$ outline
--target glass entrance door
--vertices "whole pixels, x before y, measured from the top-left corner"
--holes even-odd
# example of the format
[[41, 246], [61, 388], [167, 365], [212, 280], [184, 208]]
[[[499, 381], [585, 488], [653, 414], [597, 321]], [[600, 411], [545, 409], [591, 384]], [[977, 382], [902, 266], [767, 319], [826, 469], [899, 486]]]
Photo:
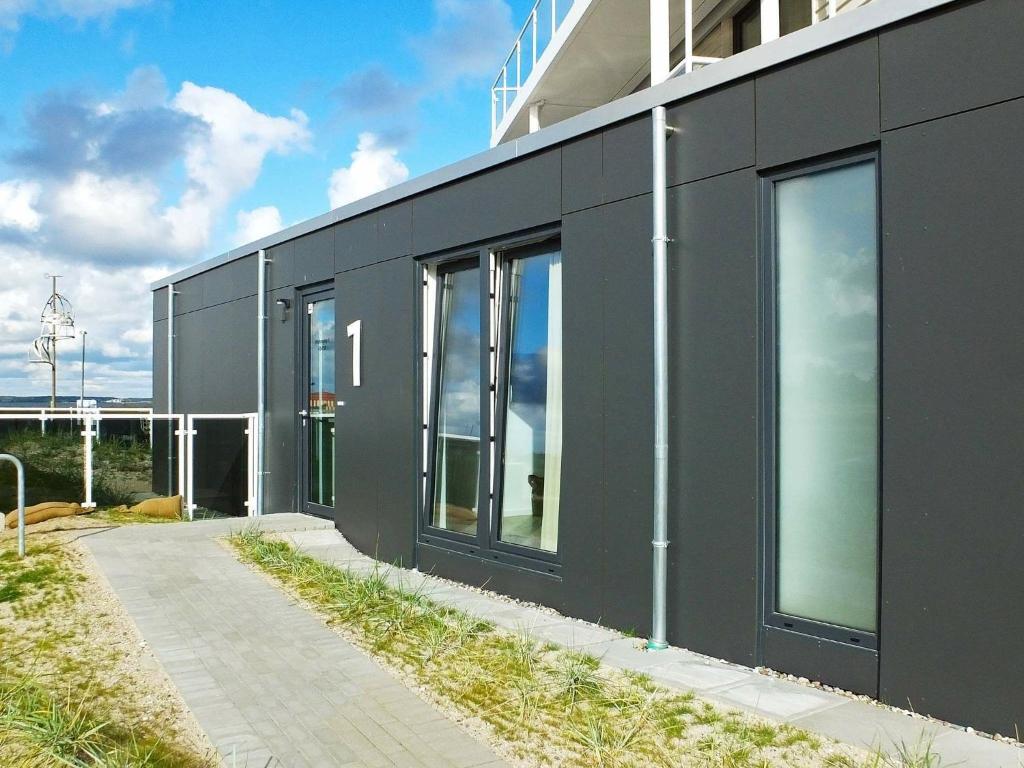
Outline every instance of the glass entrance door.
[[335, 312], [333, 296], [329, 292], [306, 295], [302, 351], [303, 357], [303, 385], [301, 419], [302, 491], [303, 508], [307, 512], [325, 517], [333, 517], [335, 488], [335, 465], [334, 458], [336, 391], [335, 382]]

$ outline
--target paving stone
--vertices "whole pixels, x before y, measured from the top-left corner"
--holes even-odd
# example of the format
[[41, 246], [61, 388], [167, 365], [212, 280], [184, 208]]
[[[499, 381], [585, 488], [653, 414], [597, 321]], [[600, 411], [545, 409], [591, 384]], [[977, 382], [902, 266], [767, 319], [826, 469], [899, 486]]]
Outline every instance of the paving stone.
[[[175, 526], [137, 526], [114, 529], [90, 537], [85, 543], [162, 665], [227, 764], [253, 768], [345, 766], [422, 766], [421, 757], [428, 756], [432, 765], [463, 768], [466, 755], [480, 755], [502, 766], [496, 755], [424, 701], [259, 574], [242, 564], [215, 539], [245, 525], [237, 520], [215, 520]], [[331, 523], [296, 514], [263, 517], [262, 528], [280, 531], [291, 530], [296, 542], [324, 542], [333, 531]], [[339, 553], [364, 570], [368, 560], [349, 548]], [[415, 727], [429, 719], [434, 740], [427, 744]]]

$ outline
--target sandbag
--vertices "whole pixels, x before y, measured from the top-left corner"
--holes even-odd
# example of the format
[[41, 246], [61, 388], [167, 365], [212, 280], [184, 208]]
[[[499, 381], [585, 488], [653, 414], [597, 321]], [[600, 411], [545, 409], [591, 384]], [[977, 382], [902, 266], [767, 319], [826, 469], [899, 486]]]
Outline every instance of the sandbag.
[[182, 510], [182, 498], [179, 494], [172, 497], [158, 497], [145, 500], [131, 507], [129, 511], [140, 515], [157, 518], [176, 519], [180, 518]]
[[[68, 502], [45, 502], [25, 508], [25, 524], [29, 525], [55, 518], [72, 516], [86, 513], [88, 510], [81, 507], [78, 503]], [[16, 528], [18, 521], [18, 512], [16, 508], [6, 515], [6, 528]]]

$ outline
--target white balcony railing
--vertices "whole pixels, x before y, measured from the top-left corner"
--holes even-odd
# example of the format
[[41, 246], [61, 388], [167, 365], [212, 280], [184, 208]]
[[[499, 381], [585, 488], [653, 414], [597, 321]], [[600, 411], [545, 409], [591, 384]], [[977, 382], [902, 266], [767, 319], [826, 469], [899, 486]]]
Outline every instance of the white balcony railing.
[[492, 133], [502, 121], [541, 57], [557, 33], [575, 0], [537, 0], [527, 18], [492, 86], [491, 125]]
[[[511, 110], [541, 58], [552, 42], [577, 0], [536, 0], [495, 79], [491, 91], [491, 128], [492, 138]], [[804, 0], [810, 7], [810, 24], [816, 24], [827, 20], [842, 12], [868, 4], [872, 0]], [[693, 44], [686, 43], [683, 58], [671, 69], [671, 76], [685, 74], [720, 61], [717, 57], [694, 55]], [[669, 0], [674, 4], [678, 3], [683, 12], [684, 29], [683, 38], [694, 38], [694, 6], [697, 1]], [[773, 20], [762, 21], [762, 39], [765, 43], [779, 36], [779, 18], [776, 14]], [[636, 5], [637, 15], [643, 15], [646, 24], [647, 0], [632, 0]], [[777, 15], [779, 7], [770, 1], [761, 7], [774, 7]], [[712, 6], [721, 0], [711, 0]]]

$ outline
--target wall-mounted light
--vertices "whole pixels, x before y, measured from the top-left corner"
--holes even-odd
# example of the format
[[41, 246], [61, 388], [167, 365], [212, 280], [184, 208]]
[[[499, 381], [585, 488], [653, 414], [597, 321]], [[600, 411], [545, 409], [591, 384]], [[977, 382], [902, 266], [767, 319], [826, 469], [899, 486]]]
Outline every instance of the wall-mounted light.
[[278, 298], [275, 303], [281, 307], [281, 322], [286, 322], [288, 318], [288, 313], [291, 306], [291, 301], [286, 298]]

